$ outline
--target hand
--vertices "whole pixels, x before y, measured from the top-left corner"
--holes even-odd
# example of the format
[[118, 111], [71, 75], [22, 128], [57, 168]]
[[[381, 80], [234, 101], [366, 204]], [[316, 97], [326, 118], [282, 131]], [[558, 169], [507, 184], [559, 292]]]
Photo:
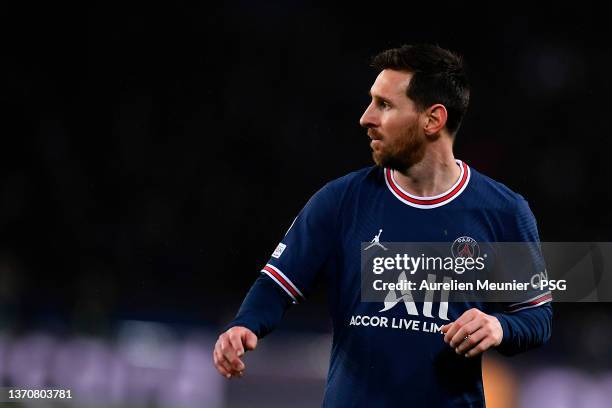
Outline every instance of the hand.
[[224, 333], [220, 335], [215, 345], [213, 353], [213, 358], [214, 364], [220, 374], [229, 379], [233, 377], [242, 377], [245, 369], [245, 365], [240, 358], [246, 351], [255, 349], [257, 344], [258, 338], [252, 331], [245, 327], [240, 326], [236, 326], [231, 328]]
[[441, 331], [445, 334], [444, 341], [454, 348], [457, 354], [462, 354], [466, 357], [473, 357], [482, 353], [492, 347], [496, 347], [501, 343], [503, 336], [503, 330], [499, 321], [496, 317], [487, 314], [475, 308], [473, 308], [463, 313], [457, 320], [441, 327]]

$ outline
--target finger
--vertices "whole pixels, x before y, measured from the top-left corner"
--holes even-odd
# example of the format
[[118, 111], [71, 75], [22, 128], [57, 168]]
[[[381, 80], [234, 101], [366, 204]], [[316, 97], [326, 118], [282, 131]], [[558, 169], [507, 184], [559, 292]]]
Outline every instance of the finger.
[[244, 364], [241, 370], [240, 367], [241, 361], [235, 368], [230, 359], [233, 356], [234, 359], [240, 360], [236, 357], [232, 347], [228, 340], [227, 336], [224, 335], [219, 338], [219, 348], [218, 346], [219, 354], [219, 358], [229, 372], [233, 376], [238, 374], [238, 372], [244, 370]]
[[446, 324], [440, 327], [442, 333], [444, 334], [452, 327], [453, 323], [453, 322]]
[[217, 357], [219, 361], [219, 363], [229, 375], [225, 377], [230, 378], [238, 373], [234, 370], [231, 365], [223, 356], [221, 352], [219, 352]]
[[457, 319], [453, 322], [456, 324], [464, 325], [478, 316], [480, 310], [473, 308], [466, 311]]
[[244, 353], [244, 349], [241, 337], [235, 332], [232, 332], [229, 336], [229, 342], [235, 352], [237, 357], [241, 357]]
[[230, 366], [230, 370], [234, 375], [234, 371], [238, 372], [244, 370], [244, 365], [241, 360], [237, 357], [236, 352], [232, 345], [229, 341], [228, 336], [223, 336], [220, 339], [221, 354], [223, 358]]
[[464, 320], [460, 321], [458, 320], [452, 323], [450, 327], [446, 333], [444, 337], [444, 341], [447, 343], [451, 343], [450, 342], [459, 330], [467, 323], [464, 318]]
[[467, 339], [463, 341], [455, 347], [455, 352], [458, 354], [465, 354], [470, 350], [478, 345], [481, 341], [487, 337], [487, 332], [481, 328], [469, 335]]
[[215, 367], [220, 374], [225, 377], [228, 373], [226, 371], [219, 363], [216, 350], [213, 350], [213, 363]]
[[444, 337], [444, 341], [448, 344], [458, 330], [462, 327], [467, 323], [476, 317], [476, 312], [475, 314], [474, 309], [470, 309], [462, 314], [458, 319], [453, 322], [452, 321], [452, 325]]
[[245, 345], [247, 350], [254, 350], [256, 347], [258, 342], [258, 338], [257, 337], [254, 333], [249, 330], [250, 331], [245, 331], [244, 335], [243, 336], [243, 342]]
[[458, 329], [451, 339], [449, 343], [451, 347], [455, 348], [459, 346], [465, 339], [465, 337], [470, 335], [475, 332], [479, 329], [484, 325], [483, 321], [479, 319], [475, 319], [463, 325], [459, 330]]
[[467, 352], [464, 356], [468, 358], [477, 356], [490, 348], [494, 344], [494, 340], [490, 337], [485, 337], [479, 344]]
[[220, 354], [219, 350], [215, 349], [213, 353], [213, 357], [215, 365], [220, 374], [229, 379], [232, 376], [231, 371], [229, 368], [229, 363], [225, 362], [221, 355]]

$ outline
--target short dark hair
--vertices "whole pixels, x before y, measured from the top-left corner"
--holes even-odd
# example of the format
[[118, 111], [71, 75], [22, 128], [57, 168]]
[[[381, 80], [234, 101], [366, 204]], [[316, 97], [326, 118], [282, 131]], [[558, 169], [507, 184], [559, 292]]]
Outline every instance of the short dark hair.
[[454, 135], [457, 131], [468, 108], [470, 93], [470, 88], [462, 56], [436, 45], [420, 44], [418, 45], [404, 45], [400, 47], [386, 50], [373, 57], [371, 66], [380, 71], [388, 69], [411, 72], [413, 75], [405, 94], [416, 104], [417, 109], [421, 111], [437, 103], [443, 104], [447, 108], [448, 116], [446, 126], [450, 133]]

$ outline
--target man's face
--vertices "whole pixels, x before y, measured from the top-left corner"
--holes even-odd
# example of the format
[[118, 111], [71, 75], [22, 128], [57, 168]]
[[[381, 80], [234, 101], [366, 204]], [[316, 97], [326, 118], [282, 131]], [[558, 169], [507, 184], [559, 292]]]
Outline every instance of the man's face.
[[421, 161], [424, 155], [426, 144], [424, 134], [419, 124], [420, 116], [413, 101], [407, 97], [406, 92], [412, 74], [407, 72], [385, 69], [379, 74], [370, 90], [372, 100], [360, 120], [360, 125], [368, 129], [368, 136], [372, 139], [371, 144], [373, 159], [378, 166], [404, 170]]

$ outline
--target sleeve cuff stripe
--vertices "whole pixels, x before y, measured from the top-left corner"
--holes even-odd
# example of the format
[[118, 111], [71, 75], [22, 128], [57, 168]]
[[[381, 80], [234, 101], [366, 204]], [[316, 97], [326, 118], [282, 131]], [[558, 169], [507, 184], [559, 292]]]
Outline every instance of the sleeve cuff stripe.
[[272, 265], [268, 264], [260, 271], [265, 273], [269, 276], [285, 290], [296, 303], [303, 300], [304, 298], [303, 294], [299, 290], [280, 270]]
[[542, 293], [524, 301], [512, 304], [507, 307], [511, 308], [517, 306], [525, 305], [526, 304], [532, 302], [538, 302], [540, 298], [546, 297], [547, 296], [551, 296], [551, 291], [546, 291], [548, 292]]
[[513, 305], [506, 310], [510, 313], [513, 313], [522, 310], [539, 306], [552, 301], [552, 296], [550, 292], [549, 293], [542, 295], [531, 301], [521, 303]]
[[538, 303], [533, 305], [529, 305], [515, 309], [509, 310], [508, 313], [513, 313], [526, 309], [537, 307], [547, 303], [551, 302], [552, 299], [547, 299], [549, 300], [544, 300]]

